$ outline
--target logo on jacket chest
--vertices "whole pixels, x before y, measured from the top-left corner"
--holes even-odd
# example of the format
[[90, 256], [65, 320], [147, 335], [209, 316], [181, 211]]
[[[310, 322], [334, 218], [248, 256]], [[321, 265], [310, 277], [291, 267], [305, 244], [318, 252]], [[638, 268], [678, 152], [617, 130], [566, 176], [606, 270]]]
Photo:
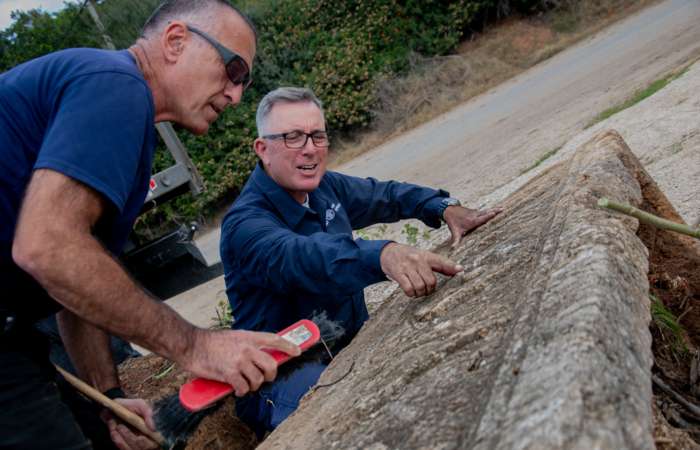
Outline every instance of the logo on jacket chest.
[[326, 226], [328, 226], [329, 222], [335, 218], [336, 214], [336, 212], [340, 209], [341, 205], [339, 202], [337, 205], [332, 203], [331, 208], [327, 209], [326, 214]]

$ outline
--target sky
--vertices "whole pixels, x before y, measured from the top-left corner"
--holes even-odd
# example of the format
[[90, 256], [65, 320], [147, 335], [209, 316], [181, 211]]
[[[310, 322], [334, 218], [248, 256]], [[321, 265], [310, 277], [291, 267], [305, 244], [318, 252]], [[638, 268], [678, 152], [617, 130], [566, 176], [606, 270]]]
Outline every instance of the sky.
[[17, 10], [27, 11], [41, 7], [43, 11], [52, 12], [56, 12], [64, 8], [64, 0], [0, 0], [0, 30], [4, 30], [10, 26], [13, 22], [10, 16], [11, 12]]

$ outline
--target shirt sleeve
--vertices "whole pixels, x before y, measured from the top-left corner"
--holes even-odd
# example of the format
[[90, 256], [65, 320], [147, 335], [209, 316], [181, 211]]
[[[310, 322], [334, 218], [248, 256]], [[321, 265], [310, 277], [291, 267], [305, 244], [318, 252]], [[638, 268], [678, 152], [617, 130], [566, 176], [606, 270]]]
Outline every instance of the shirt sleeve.
[[44, 139], [34, 169], [47, 168], [52, 169], [85, 183], [103, 194], [110, 200], [121, 214], [132, 191], [137, 174], [148, 126], [152, 127], [153, 123], [148, 124], [151, 106], [149, 88], [140, 80], [129, 74], [118, 72], [99, 72], [78, 76], [63, 85], [54, 95], [51, 114]]
[[229, 265], [240, 271], [251, 284], [282, 293], [297, 292], [301, 291], [314, 294], [351, 295], [372, 284], [388, 280], [381, 270], [379, 254], [390, 241], [367, 241], [360, 239], [354, 240], [347, 234], [316, 233], [309, 236], [298, 235], [281, 224], [278, 218], [259, 214], [251, 215], [238, 214], [235, 220], [227, 222], [222, 230], [221, 253]]
[[359, 229], [378, 223], [392, 223], [400, 220], [414, 218], [433, 228], [440, 228], [441, 224], [438, 215], [438, 207], [443, 198], [449, 197], [449, 193], [441, 189], [436, 190], [407, 183], [402, 183], [394, 181], [386, 181], [380, 182], [373, 178], [360, 178], [343, 175], [327, 171], [325, 175], [348, 214], [353, 229]]

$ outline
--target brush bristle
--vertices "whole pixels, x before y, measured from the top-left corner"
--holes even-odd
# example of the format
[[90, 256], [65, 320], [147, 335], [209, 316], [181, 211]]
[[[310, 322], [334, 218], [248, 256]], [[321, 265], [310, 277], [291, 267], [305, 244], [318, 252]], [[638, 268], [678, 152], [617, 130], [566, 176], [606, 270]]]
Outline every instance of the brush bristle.
[[[328, 354], [326, 348], [321, 341], [314, 346], [306, 350], [299, 356], [291, 359], [278, 367], [275, 382], [287, 380], [296, 371], [310, 364], [320, 364]], [[330, 320], [325, 311], [319, 312], [315, 311], [310, 319], [314, 323], [318, 326], [322, 340], [325, 342], [329, 349], [333, 349], [336, 343], [345, 335], [345, 331], [339, 323], [340, 322]], [[266, 382], [259, 389], [266, 390], [272, 386], [272, 383]]]
[[157, 402], [153, 406], [154, 414], [153, 419], [158, 431], [164, 438], [172, 443], [184, 442], [197, 431], [202, 421], [208, 416], [220, 408], [223, 402], [215, 404], [210, 407], [198, 412], [192, 412], [185, 409], [182, 405], [179, 398], [179, 393], [176, 393]]

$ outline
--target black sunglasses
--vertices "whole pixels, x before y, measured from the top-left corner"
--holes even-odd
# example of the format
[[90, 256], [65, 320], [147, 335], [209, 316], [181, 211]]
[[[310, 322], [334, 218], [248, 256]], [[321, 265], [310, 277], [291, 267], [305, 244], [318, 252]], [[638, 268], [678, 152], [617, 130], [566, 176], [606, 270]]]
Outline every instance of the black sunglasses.
[[224, 60], [226, 72], [234, 85], [243, 85], [243, 89], [246, 89], [251, 83], [250, 71], [248, 66], [244, 59], [232, 51], [225, 47], [203, 32], [187, 25], [187, 29], [202, 36], [212, 44], [220, 54]]

